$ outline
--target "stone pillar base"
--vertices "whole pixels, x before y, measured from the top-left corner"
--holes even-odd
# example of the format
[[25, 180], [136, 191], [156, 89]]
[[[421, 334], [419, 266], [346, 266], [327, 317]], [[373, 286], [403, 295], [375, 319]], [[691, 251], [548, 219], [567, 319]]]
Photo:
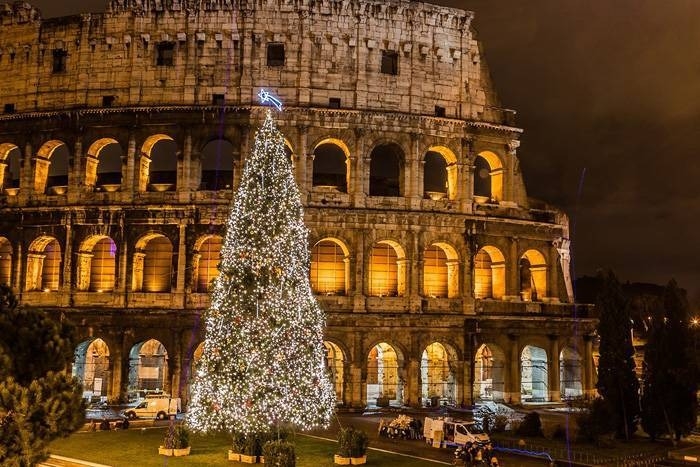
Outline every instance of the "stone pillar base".
[[549, 401], [552, 402], [560, 402], [561, 400], [561, 395], [560, 391], [552, 390], [549, 391]]

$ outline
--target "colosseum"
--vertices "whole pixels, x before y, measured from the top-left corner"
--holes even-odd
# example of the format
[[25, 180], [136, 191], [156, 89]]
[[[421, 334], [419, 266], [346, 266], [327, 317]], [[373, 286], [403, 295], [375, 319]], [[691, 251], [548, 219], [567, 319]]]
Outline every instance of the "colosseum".
[[188, 399], [190, 372], [202, 351], [201, 313], [208, 305], [209, 283], [216, 274], [225, 221], [256, 129], [266, 113], [255, 98], [262, 87], [273, 90], [286, 104], [278, 118], [303, 198], [310, 239], [312, 287], [328, 316], [326, 347], [339, 405], [350, 408], [380, 405], [468, 405], [482, 399], [524, 403], [590, 396], [595, 391], [593, 343], [595, 324], [590, 307], [575, 304], [571, 284], [568, 219], [562, 212], [527, 196], [517, 154], [522, 130], [515, 126], [514, 111], [501, 107], [472, 24], [474, 13], [409, 0], [110, 0], [104, 12], [45, 19], [28, 3], [0, 4], [0, 106], [0, 281], [10, 284], [24, 306], [44, 309], [77, 323], [81, 339], [71, 371], [82, 381], [86, 397], [123, 400], [136, 391], [161, 390]]

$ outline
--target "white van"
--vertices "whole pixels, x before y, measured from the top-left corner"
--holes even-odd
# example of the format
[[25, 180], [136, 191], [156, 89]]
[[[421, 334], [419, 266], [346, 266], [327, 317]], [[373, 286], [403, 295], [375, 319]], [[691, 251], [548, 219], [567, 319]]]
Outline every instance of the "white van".
[[139, 418], [148, 418], [165, 419], [172, 415], [175, 415], [181, 411], [181, 398], [172, 398], [166, 395], [159, 396], [148, 396], [144, 399], [140, 401], [133, 407], [127, 408], [122, 413], [130, 419]]
[[426, 417], [424, 423], [424, 435], [426, 442], [430, 443], [434, 447], [448, 447], [463, 446], [467, 443], [478, 443], [485, 444], [490, 442], [489, 436], [475, 422], [455, 420], [451, 418], [438, 418], [434, 419]]

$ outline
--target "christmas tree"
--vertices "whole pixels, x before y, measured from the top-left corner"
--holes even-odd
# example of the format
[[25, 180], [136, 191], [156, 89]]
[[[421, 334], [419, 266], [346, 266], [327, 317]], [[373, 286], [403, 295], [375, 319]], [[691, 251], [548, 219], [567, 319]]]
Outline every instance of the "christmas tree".
[[274, 427], [289, 424], [302, 429], [327, 425], [334, 410], [335, 394], [327, 373], [323, 340], [325, 318], [312, 293], [309, 280], [308, 232], [303, 222], [303, 208], [284, 145], [284, 139], [273, 118], [272, 112], [268, 110], [263, 125], [256, 134], [253, 151], [246, 163], [227, 224], [226, 234], [221, 253], [220, 273], [214, 283], [210, 306], [205, 315], [205, 333], [204, 352], [195, 372], [188, 422], [195, 430], [246, 433], [269, 431]]

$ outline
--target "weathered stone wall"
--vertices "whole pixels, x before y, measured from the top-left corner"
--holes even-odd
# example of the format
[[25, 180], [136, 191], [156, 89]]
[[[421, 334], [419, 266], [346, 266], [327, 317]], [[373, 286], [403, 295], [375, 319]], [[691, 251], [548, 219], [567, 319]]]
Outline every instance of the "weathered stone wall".
[[[14, 104], [17, 112], [102, 106], [103, 96], [115, 96], [114, 106], [142, 106], [171, 104], [210, 105], [214, 94], [222, 94], [230, 105], [251, 105], [260, 86], [274, 89], [289, 106], [328, 107], [330, 98], [341, 98], [341, 107], [362, 110], [392, 111], [428, 115], [434, 114], [436, 105], [445, 108], [447, 117], [501, 122], [507, 115], [500, 111], [488, 78], [488, 71], [471, 28], [472, 12], [407, 1], [253, 0], [210, 2], [144, 1], [113, 1], [105, 14], [85, 14], [41, 21], [36, 11], [21, 3], [1, 8], [2, 28], [0, 32], [0, 70], [5, 85], [0, 89], [0, 104]], [[285, 44], [284, 66], [267, 66], [267, 43]], [[381, 74], [382, 50], [398, 53], [398, 75]], [[158, 44], [169, 43], [174, 47], [173, 66], [157, 66]], [[54, 51], [65, 51], [65, 71], [53, 71]]]

